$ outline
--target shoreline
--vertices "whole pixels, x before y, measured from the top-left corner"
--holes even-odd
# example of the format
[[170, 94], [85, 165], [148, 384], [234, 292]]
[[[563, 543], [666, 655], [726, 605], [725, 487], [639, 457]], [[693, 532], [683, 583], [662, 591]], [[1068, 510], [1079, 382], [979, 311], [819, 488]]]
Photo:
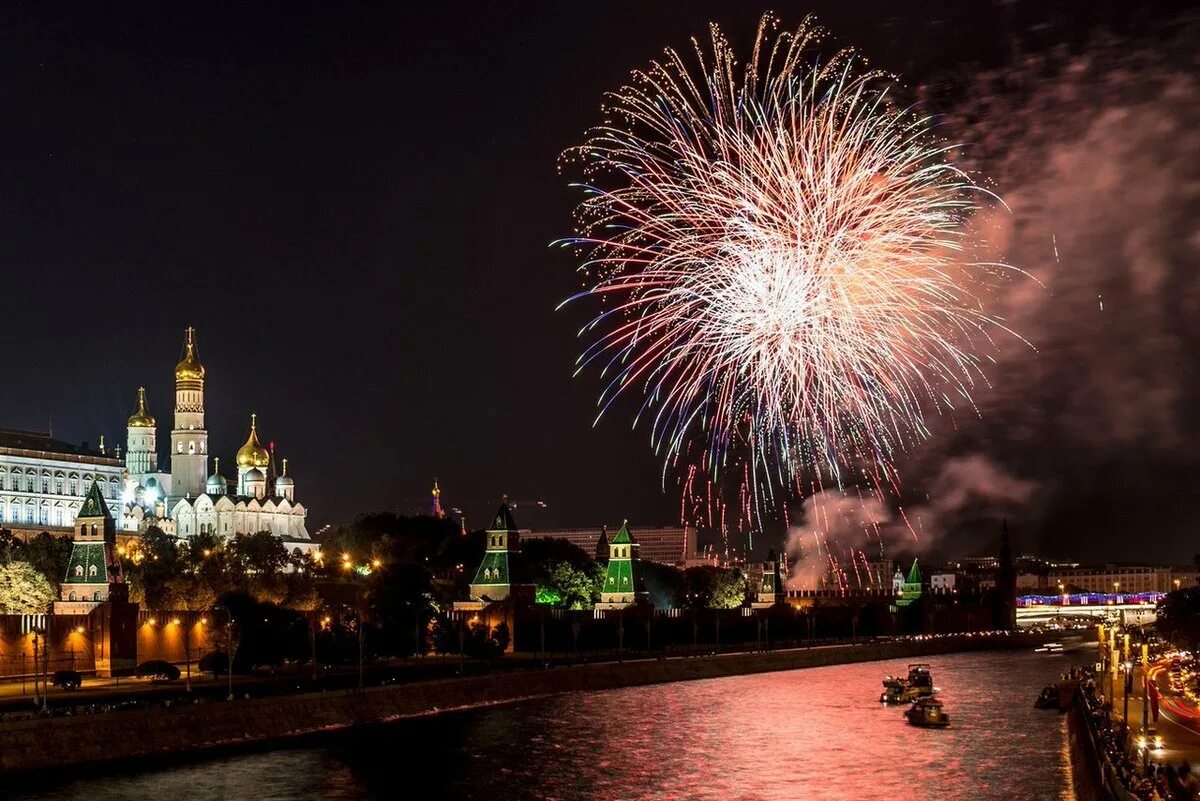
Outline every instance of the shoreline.
[[0, 773], [16, 776], [32, 771], [109, 762], [115, 770], [132, 760], [149, 757], [189, 757], [268, 749], [280, 743], [300, 742], [362, 726], [386, 724], [403, 719], [453, 713], [564, 694], [864, 662], [923, 657], [963, 652], [1028, 648], [1061, 637], [1058, 633], [1014, 633], [947, 637], [909, 641], [823, 646], [787, 650], [590, 664], [437, 680], [354, 691], [323, 692], [69, 717], [10, 722], [0, 725]]

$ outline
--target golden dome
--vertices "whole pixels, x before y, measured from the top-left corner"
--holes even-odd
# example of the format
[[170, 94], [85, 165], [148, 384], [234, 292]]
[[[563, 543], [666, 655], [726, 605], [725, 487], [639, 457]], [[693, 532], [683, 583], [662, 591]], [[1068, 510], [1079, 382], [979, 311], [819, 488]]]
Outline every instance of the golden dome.
[[239, 468], [266, 468], [270, 462], [270, 455], [266, 448], [259, 442], [256, 431], [256, 414], [251, 414], [251, 429], [247, 441], [238, 451], [236, 455], [236, 463]]
[[186, 380], [203, 380], [206, 370], [196, 357], [195, 329], [189, 326], [186, 330], [185, 351], [183, 359], [176, 365], [175, 376], [177, 381]]
[[155, 418], [148, 414], [146, 407], [145, 387], [139, 387], [138, 392], [138, 407], [135, 413], [128, 418], [127, 425], [130, 428], [154, 428], [156, 424]]

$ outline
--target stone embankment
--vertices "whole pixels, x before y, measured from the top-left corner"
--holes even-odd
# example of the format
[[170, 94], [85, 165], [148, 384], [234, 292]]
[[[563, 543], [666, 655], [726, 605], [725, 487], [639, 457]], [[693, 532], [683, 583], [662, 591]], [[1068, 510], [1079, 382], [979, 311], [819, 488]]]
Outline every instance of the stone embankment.
[[540, 670], [508, 671], [490, 675], [370, 688], [362, 692], [329, 692], [176, 706], [91, 715], [0, 723], [0, 772], [18, 772], [115, 760], [124, 760], [267, 743], [355, 726], [550, 695], [878, 660], [922, 658], [952, 652], [1032, 647], [1047, 638], [1043, 635], [1014, 634], [962, 636], [703, 657], [593, 664]]

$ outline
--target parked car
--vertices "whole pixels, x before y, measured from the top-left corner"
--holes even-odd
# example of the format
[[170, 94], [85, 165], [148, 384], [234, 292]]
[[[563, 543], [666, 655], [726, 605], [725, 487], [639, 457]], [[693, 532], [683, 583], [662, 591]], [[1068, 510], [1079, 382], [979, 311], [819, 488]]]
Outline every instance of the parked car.
[[137, 666], [135, 675], [140, 678], [147, 678], [156, 681], [170, 681], [179, 680], [181, 673], [179, 668], [170, 663], [163, 660], [150, 660]]
[[81, 673], [71, 670], [60, 670], [53, 673], [52, 684], [65, 690], [74, 690], [80, 688], [82, 681], [82, 677]]

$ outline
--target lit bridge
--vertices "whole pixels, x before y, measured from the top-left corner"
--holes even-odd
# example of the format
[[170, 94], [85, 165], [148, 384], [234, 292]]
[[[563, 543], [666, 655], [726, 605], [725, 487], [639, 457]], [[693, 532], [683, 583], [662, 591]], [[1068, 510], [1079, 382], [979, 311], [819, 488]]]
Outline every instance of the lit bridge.
[[1142, 625], [1154, 622], [1157, 603], [1164, 597], [1166, 593], [1154, 592], [1139, 593], [1080, 593], [1049, 595], [1032, 595], [1018, 596], [1016, 614], [1018, 627], [1027, 627], [1056, 620], [1078, 620], [1082, 618], [1104, 620], [1119, 618], [1129, 625]]

